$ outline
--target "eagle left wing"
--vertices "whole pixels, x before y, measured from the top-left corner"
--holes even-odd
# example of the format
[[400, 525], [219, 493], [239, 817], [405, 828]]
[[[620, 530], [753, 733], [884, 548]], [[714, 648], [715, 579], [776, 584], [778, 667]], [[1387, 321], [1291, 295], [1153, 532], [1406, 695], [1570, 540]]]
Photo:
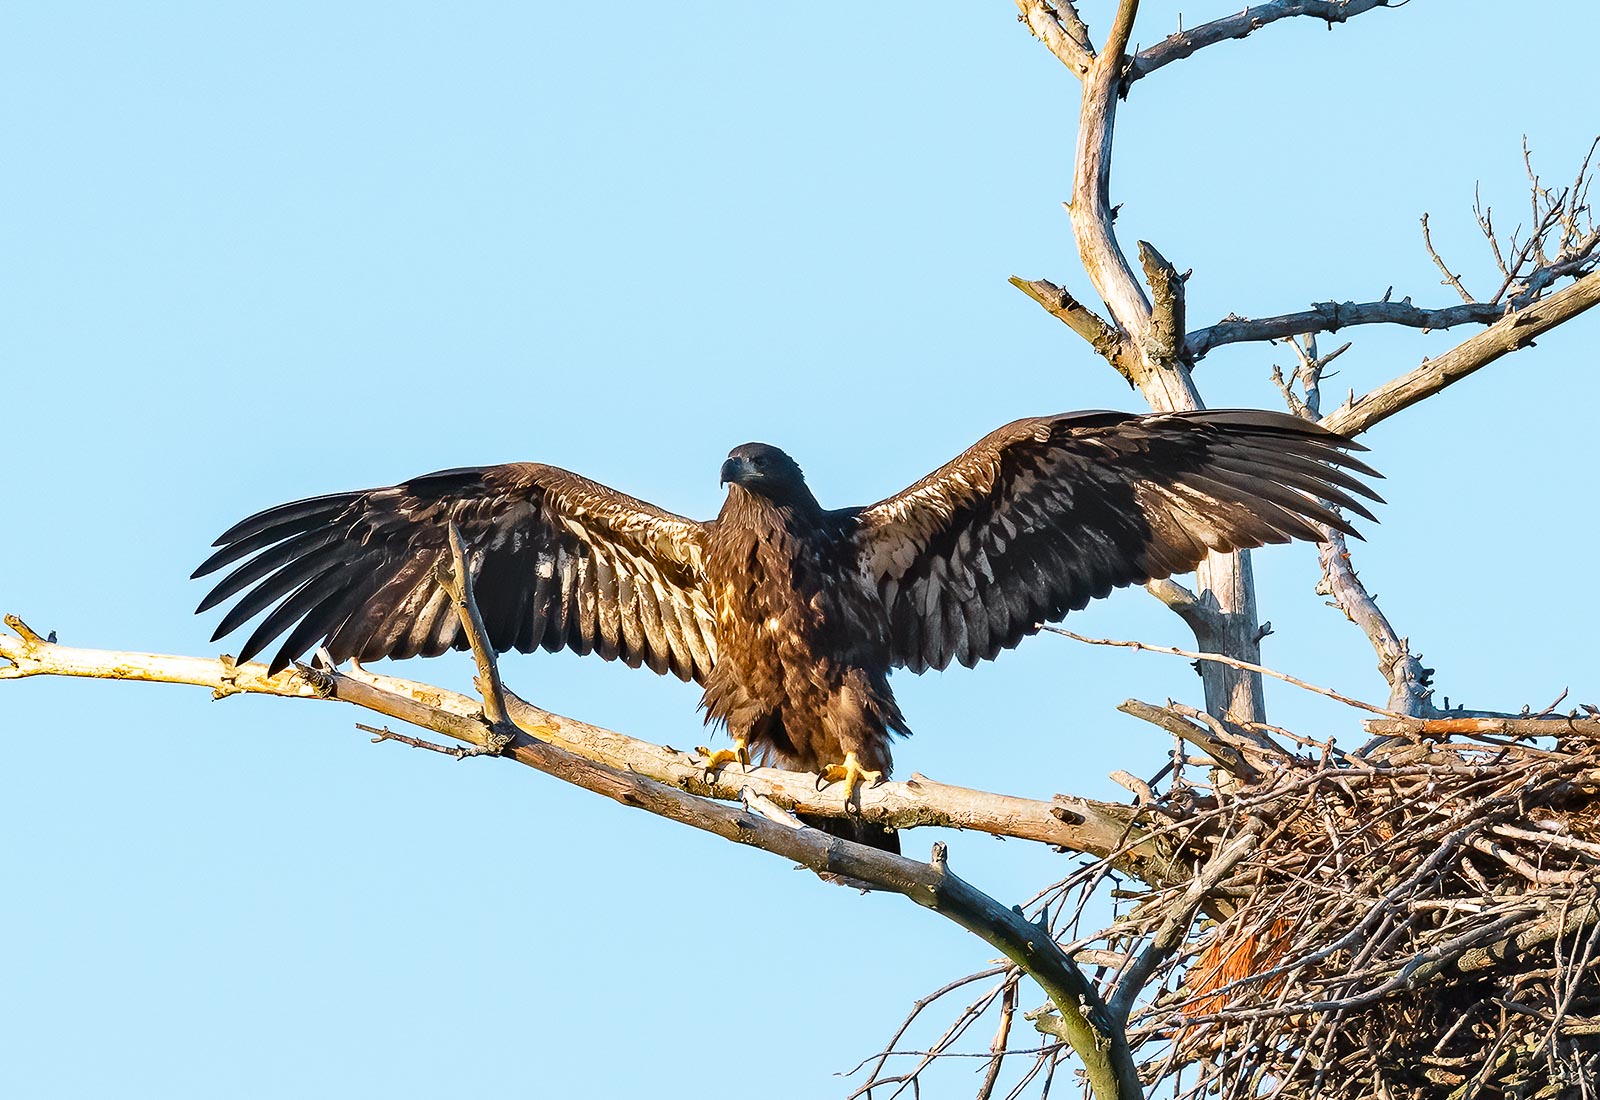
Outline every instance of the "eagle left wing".
[[1356, 496], [1382, 501], [1352, 473], [1382, 476], [1345, 452], [1364, 447], [1296, 416], [1259, 410], [1206, 410], [1168, 414], [1089, 412], [1021, 420], [1000, 428], [912, 487], [857, 513], [853, 537], [864, 569], [881, 594], [890, 626], [892, 662], [916, 672], [947, 667], [953, 659], [969, 667], [1015, 645], [1041, 622], [1054, 621], [1119, 587], [1190, 571], [1209, 553], [1319, 537], [1314, 523], [1355, 534], [1333, 506], [1374, 519]]

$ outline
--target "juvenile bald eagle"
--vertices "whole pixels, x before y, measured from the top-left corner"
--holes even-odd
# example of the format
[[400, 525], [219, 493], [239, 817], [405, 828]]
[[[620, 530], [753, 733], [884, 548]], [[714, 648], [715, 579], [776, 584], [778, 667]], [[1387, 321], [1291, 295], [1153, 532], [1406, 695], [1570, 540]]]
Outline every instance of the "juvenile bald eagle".
[[[276, 672], [321, 642], [335, 659], [434, 656], [467, 643], [434, 570], [449, 558], [449, 523], [461, 531], [489, 641], [497, 651], [570, 648], [700, 683], [707, 722], [726, 724], [737, 748], [708, 755], [714, 768], [753, 748], [765, 762], [845, 781], [847, 802], [857, 782], [889, 774], [891, 735], [910, 733], [889, 685], [890, 670], [972, 666], [1115, 588], [1190, 571], [1207, 553], [1319, 537], [1315, 523], [1354, 533], [1332, 506], [1372, 519], [1358, 498], [1380, 499], [1353, 474], [1378, 475], [1348, 453], [1361, 445], [1293, 416], [1254, 409], [1147, 415], [1096, 411], [1026, 419], [1002, 427], [905, 491], [869, 506], [827, 510], [816, 501], [793, 458], [758, 442], [734, 448], [720, 470], [728, 495], [716, 520], [685, 519], [556, 467], [526, 463], [441, 471], [391, 487], [310, 498], [262, 511], [224, 532], [196, 578], [242, 560], [201, 602], [200, 613], [244, 592], [218, 625], [213, 642], [271, 607], [238, 654], [247, 661], [288, 631], [270, 666]], [[894, 833], [847, 817], [814, 822], [837, 834], [897, 851]]]

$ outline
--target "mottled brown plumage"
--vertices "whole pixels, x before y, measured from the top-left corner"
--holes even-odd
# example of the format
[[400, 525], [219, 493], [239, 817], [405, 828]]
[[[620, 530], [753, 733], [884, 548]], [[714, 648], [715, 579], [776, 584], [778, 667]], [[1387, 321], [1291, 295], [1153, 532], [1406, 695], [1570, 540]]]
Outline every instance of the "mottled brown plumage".
[[[434, 655], [467, 645], [434, 572], [447, 558], [450, 522], [461, 530], [489, 640], [497, 651], [570, 648], [700, 682], [707, 714], [779, 767], [817, 771], [852, 757], [868, 770], [889, 773], [891, 735], [910, 733], [889, 688], [889, 672], [976, 664], [1114, 588], [1191, 570], [1207, 553], [1317, 537], [1317, 523], [1354, 533], [1334, 507], [1372, 518], [1358, 498], [1379, 499], [1354, 474], [1377, 475], [1345, 452], [1360, 446], [1295, 417], [1253, 409], [1155, 415], [1091, 412], [1020, 420], [997, 430], [909, 489], [867, 508], [822, 509], [791, 458], [764, 443], [737, 447], [722, 468], [729, 495], [717, 519], [700, 524], [562, 470], [532, 463], [446, 471], [388, 488], [313, 498], [262, 511], [226, 532], [195, 577], [241, 561], [201, 603], [202, 612], [242, 592], [212, 640], [271, 608], [240, 650], [245, 661], [288, 632], [270, 666], [276, 671], [321, 642], [337, 660]], [[894, 849], [895, 835], [862, 823], [824, 819], [816, 824], [856, 839]]]

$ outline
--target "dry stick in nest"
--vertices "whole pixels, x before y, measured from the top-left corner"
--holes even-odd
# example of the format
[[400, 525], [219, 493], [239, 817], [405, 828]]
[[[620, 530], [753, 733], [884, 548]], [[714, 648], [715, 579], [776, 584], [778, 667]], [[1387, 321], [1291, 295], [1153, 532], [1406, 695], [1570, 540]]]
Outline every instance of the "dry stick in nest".
[[[1405, 1050], [1402, 1038], [1417, 1011], [1454, 995], [1447, 968], [1453, 959], [1460, 974], [1481, 973], [1476, 957], [1491, 950], [1501, 969], [1500, 988], [1512, 987], [1531, 964], [1519, 956], [1535, 945], [1535, 933], [1553, 939], [1598, 922], [1592, 891], [1525, 891], [1484, 912], [1446, 920], [1431, 929], [1415, 920], [1430, 899], [1455, 890], [1448, 862], [1420, 877], [1410, 876], [1410, 888], [1387, 899], [1390, 933], [1374, 927], [1353, 964], [1358, 971], [1319, 980], [1315, 967], [1296, 978], [1294, 965], [1306, 961], [1303, 948], [1317, 937], [1302, 933], [1300, 956], [1279, 969], [1296, 982], [1265, 1008], [1274, 1018], [1274, 1037], [1257, 1046], [1232, 1033], [1224, 1040], [1213, 1035], [1183, 1063], [1215, 1054], [1216, 1080], [1238, 1079], [1254, 1066], [1268, 1068], [1278, 1080], [1293, 1080], [1306, 1052], [1335, 1017], [1341, 1018], [1340, 1035], [1362, 1029], [1385, 1036], [1383, 1048]], [[1593, 793], [1600, 759], [1588, 748], [1573, 759], [1553, 765], [1547, 753], [1506, 760], [1504, 752], [1492, 754], [1503, 762], [1492, 777], [1480, 776], [1462, 784], [1454, 772], [1439, 771], [1440, 783], [1432, 802], [1413, 813], [1409, 850], [1424, 851], [1439, 813], [1452, 806], [1456, 822], [1470, 816], [1490, 823], [1490, 831], [1502, 834], [1494, 819], [1523, 812], [1552, 798], [1567, 797], [1578, 785]], [[1300, 893], [1299, 905], [1317, 908], [1327, 896], [1340, 901], [1340, 891], [1301, 878], [1263, 888], [1261, 900], [1279, 905], [1286, 891]], [[1541, 1028], [1572, 1006], [1578, 979], [1592, 972], [1591, 956], [1577, 950], [1562, 971], [1571, 975], [1560, 1003], [1536, 1008]], [[1498, 877], [1506, 890], [1523, 891], [1517, 863], [1544, 863], [1535, 851], [1523, 851]], [[1372, 912], [1359, 890], [1349, 890], [1339, 907], [1344, 913], [1331, 930], [1347, 919], [1366, 919]], [[1248, 1029], [1264, 1012], [1248, 1004], [1211, 1015], [1218, 1024], [1241, 1020]], [[1473, 1071], [1481, 1060], [1493, 1073], [1500, 1053], [1480, 1050], [1457, 1063]], [[1472, 841], [1463, 829], [1444, 844], [1462, 862]], [[1342, 1072], [1372, 1053], [1349, 1046], [1340, 1057]], [[1514, 829], [1509, 839], [1537, 844], [1545, 839], [1538, 831]], [[1335, 984], [1335, 996], [1313, 993], [1304, 982], [1309, 974], [1312, 986]], [[1362, 857], [1367, 864], [1388, 865], [1378, 846]], [[1293, 1065], [1271, 1061], [1275, 1044], [1287, 1060], [1299, 1049]], [[1497, 949], [1478, 946], [1495, 937], [1507, 937]], [[1477, 757], [1485, 751], [1475, 745], [1458, 750]], [[1581, 997], [1595, 998], [1591, 977]], [[1386, 995], [1409, 989], [1402, 1002]], [[1301, 1014], [1318, 1012], [1302, 1023], [1295, 1022]], [[1393, 1017], [1396, 1011], [1412, 1013], [1404, 1020]], [[1332, 1051], [1332, 1032], [1324, 1051]]]

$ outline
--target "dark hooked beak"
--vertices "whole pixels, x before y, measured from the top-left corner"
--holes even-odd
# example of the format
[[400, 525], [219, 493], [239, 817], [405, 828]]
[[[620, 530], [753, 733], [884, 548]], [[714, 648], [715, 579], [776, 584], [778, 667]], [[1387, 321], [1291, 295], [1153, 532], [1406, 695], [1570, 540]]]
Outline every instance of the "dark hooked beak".
[[739, 484], [750, 472], [749, 464], [741, 458], [730, 457], [721, 465], [719, 486], [731, 483]]

